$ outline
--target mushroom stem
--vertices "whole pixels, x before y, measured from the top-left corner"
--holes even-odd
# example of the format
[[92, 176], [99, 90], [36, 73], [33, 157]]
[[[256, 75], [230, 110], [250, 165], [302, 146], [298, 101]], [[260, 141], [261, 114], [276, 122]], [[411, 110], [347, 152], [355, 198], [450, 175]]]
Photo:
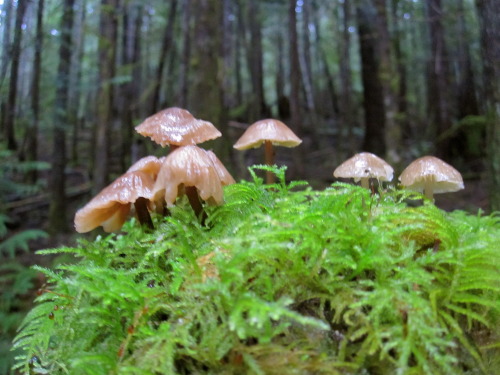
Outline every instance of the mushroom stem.
[[429, 199], [429, 200], [434, 201], [433, 196], [433, 192], [432, 181], [425, 181], [424, 186], [424, 196]]
[[[265, 164], [269, 166], [275, 165], [274, 164], [274, 153], [273, 146], [271, 141], [266, 140], [265, 143]], [[266, 183], [269, 184], [273, 184], [275, 180], [275, 177], [273, 173], [269, 171], [266, 171]]]
[[364, 188], [369, 189], [369, 178], [367, 177], [363, 177], [360, 179], [361, 185]]
[[206, 214], [200, 201], [200, 200], [196, 187], [192, 186], [185, 186], [185, 192], [187, 196], [191, 206], [197, 218], [201, 218], [201, 224], [203, 225], [205, 221], [206, 217]]
[[150, 215], [147, 206], [147, 199], [143, 197], [139, 197], [134, 203], [134, 204], [138, 219], [141, 225], [145, 226], [150, 229], [154, 230], [154, 226]]

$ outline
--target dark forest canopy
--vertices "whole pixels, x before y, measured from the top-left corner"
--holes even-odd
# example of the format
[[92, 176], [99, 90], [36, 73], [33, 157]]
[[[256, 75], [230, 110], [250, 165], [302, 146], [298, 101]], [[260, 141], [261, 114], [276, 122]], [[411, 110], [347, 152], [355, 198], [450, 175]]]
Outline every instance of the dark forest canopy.
[[[426, 154], [438, 155], [460, 169], [466, 176], [489, 180], [491, 208], [500, 210], [500, 119], [499, 3], [495, 0], [258, 0], [188, 0], [154, 1], [114, 0], [2, 1], [0, 23], [0, 116], [2, 148], [11, 150], [22, 160], [42, 160], [52, 163], [48, 187], [52, 193], [51, 229], [58, 231], [66, 226], [64, 197], [71, 171], [80, 171], [91, 180], [97, 191], [146, 153], [165, 154], [133, 131], [142, 120], [165, 107], [183, 106], [199, 118], [213, 122], [225, 136], [210, 145], [236, 176], [244, 176], [247, 161], [231, 147], [245, 125], [266, 117], [276, 117], [288, 123], [305, 142], [293, 157], [289, 152], [287, 164], [295, 164], [293, 177], [314, 180], [331, 179], [334, 167], [358, 150], [372, 151], [393, 164], [398, 174], [409, 161]], [[31, 174], [31, 182], [48, 176]]]

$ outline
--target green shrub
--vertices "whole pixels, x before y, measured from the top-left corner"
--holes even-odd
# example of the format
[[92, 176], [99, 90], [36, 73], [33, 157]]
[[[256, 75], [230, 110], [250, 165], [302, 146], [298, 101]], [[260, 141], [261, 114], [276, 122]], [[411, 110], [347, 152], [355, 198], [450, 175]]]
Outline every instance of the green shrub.
[[154, 233], [143, 233], [132, 218], [121, 233], [100, 237], [93, 241], [81, 240], [79, 247], [44, 250], [43, 254], [72, 253], [81, 259], [76, 263], [59, 265], [53, 269], [37, 267], [50, 281], [21, 326], [13, 347], [21, 351], [14, 368], [24, 374], [409, 374], [492, 374], [500, 367], [499, 346], [500, 283], [499, 216], [470, 215], [460, 211], [445, 213], [430, 203], [410, 208], [405, 201], [422, 198], [419, 194], [390, 189], [375, 196], [360, 187], [337, 183], [321, 192], [306, 187], [298, 192], [284, 180], [284, 169], [275, 170], [280, 182], [267, 187], [252, 170], [253, 182], [242, 182], [225, 188], [226, 205], [210, 208], [206, 227], [200, 226], [184, 200], [165, 218], [156, 216]]

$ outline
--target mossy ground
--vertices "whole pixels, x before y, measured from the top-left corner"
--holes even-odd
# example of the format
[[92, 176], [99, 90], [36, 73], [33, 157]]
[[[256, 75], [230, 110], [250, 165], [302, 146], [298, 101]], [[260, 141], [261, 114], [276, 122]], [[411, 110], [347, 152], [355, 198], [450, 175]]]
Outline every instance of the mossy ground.
[[120, 233], [99, 237], [94, 241], [81, 241], [79, 247], [47, 250], [43, 253], [73, 254], [77, 260], [63, 262], [51, 269], [37, 268], [46, 274], [49, 282], [22, 326], [14, 345], [19, 354], [15, 367], [20, 373], [83, 374], [493, 374], [500, 366], [499, 318], [500, 314], [500, 221], [498, 215], [471, 215], [461, 211], [446, 213], [429, 202], [411, 208], [407, 202], [421, 200], [421, 195], [388, 188], [376, 194], [356, 186], [337, 183], [322, 191], [315, 191], [300, 183], [285, 184], [284, 169], [275, 169], [280, 182], [268, 187], [252, 172], [254, 181], [226, 186], [224, 206], [208, 208], [206, 227], [199, 224], [186, 202], [181, 200], [169, 217], [154, 217], [156, 229], [152, 232], [143, 231], [132, 218]]

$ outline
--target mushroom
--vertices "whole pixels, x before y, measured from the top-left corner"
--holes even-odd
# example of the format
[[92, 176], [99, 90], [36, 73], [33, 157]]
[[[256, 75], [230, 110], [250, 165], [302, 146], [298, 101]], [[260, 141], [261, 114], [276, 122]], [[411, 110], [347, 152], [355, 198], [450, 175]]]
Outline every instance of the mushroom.
[[153, 156], [146, 156], [136, 161], [133, 165], [128, 168], [127, 172], [140, 171], [144, 172], [150, 175], [154, 179], [155, 179], [164, 160], [164, 157], [160, 158]]
[[172, 150], [180, 146], [189, 145], [193, 145], [220, 137], [221, 133], [216, 129], [212, 123], [205, 121], [196, 119], [189, 111], [176, 107], [172, 107], [163, 110], [147, 118], [139, 125], [135, 128], [138, 133], [144, 136], [149, 137], [155, 142], [159, 144], [163, 147], [169, 145]]
[[178, 196], [186, 194], [196, 216], [200, 218], [203, 224], [206, 216], [199, 198], [210, 204], [218, 205], [223, 203], [223, 186], [230, 184], [235, 182], [227, 170], [212, 152], [200, 148], [196, 146], [184, 146], [178, 148], [172, 152], [166, 157], [160, 170], [155, 184], [153, 190], [153, 195], [155, 200], [163, 194], [167, 205], [173, 205]]
[[82, 233], [88, 232], [101, 225], [106, 232], [111, 232], [119, 230], [125, 221], [130, 211], [132, 202], [134, 204], [139, 222], [153, 229], [153, 225], [147, 207], [147, 203], [152, 197], [152, 189], [154, 185], [154, 179], [148, 174], [141, 171], [132, 171], [121, 176], [105, 188], [82, 208], [75, 213], [74, 224], [77, 232]]
[[369, 178], [375, 178], [381, 181], [391, 181], [393, 177], [393, 168], [382, 159], [374, 154], [367, 152], [362, 152], [355, 155], [338, 166], [333, 173], [334, 177], [341, 178], [353, 178], [355, 182], [361, 181], [361, 186], [365, 188], [369, 188]]
[[[277, 145], [287, 147], [296, 147], [303, 141], [295, 135], [291, 129], [286, 126], [283, 122], [275, 119], [265, 119], [256, 122], [247, 128], [243, 135], [236, 142], [233, 147], [239, 150], [245, 150], [260, 147], [264, 142], [265, 146], [265, 163], [270, 166], [274, 164], [274, 156], [273, 145]], [[266, 172], [266, 183], [274, 183], [274, 175], [270, 172]]]
[[[126, 172], [140, 171], [144, 172], [148, 174], [156, 181], [157, 176], [165, 157], [158, 158], [154, 156], [147, 156], [140, 159], [133, 164]], [[169, 210], [167, 208], [163, 202], [157, 201], [155, 204], [155, 208], [156, 212], [166, 216], [170, 214]]]
[[399, 177], [402, 185], [411, 190], [423, 192], [425, 197], [432, 200], [434, 194], [459, 191], [464, 188], [463, 180], [461, 174], [453, 167], [437, 157], [431, 156], [425, 156], [415, 160], [403, 171]]

